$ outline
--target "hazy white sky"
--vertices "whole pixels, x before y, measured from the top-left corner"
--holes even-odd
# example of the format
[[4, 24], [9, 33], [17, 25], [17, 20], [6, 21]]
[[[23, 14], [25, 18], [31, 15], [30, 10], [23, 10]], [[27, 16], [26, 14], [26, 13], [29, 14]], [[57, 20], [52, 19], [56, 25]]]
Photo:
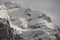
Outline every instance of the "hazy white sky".
[[51, 17], [54, 23], [60, 25], [60, 0], [20, 0], [20, 4], [21, 2], [22, 6], [26, 7], [29, 7], [34, 10], [43, 11], [41, 12], [45, 13]]
[[[58, 25], [60, 25], [60, 0], [16, 0], [14, 1], [19, 1], [22, 6], [25, 7], [29, 7], [33, 10], [43, 11], [41, 12], [45, 13], [50, 16], [54, 23]], [[10, 0], [0, 0], [0, 2], [3, 1], [12, 1]]]

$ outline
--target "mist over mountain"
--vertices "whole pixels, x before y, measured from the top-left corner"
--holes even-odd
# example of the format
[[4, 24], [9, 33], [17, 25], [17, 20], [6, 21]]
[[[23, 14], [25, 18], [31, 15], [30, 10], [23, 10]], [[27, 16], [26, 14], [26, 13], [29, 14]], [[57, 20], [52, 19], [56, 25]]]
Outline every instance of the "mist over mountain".
[[[60, 25], [60, 21], [59, 17], [60, 13], [60, 1], [58, 0], [15, 0], [14, 1], [18, 1], [23, 7], [28, 7], [34, 10], [36, 10], [44, 12], [45, 14], [50, 16], [53, 23], [59, 25]], [[0, 0], [1, 3], [5, 1], [5, 2], [8, 1], [13, 1], [13, 0]]]
[[[40, 11], [35, 11], [28, 7], [25, 8], [21, 6], [19, 2], [13, 1], [9, 1], [7, 2], [3, 2], [0, 6], [1, 6], [0, 9], [0, 13], [1, 17], [0, 18], [3, 18], [8, 19], [9, 23], [10, 21], [10, 27], [13, 28], [14, 31], [13, 32], [16, 36], [16, 40], [55, 40], [60, 38], [60, 28], [59, 30], [60, 27], [57, 25], [53, 24], [52, 20], [51, 20], [50, 16], [49, 16], [44, 13]], [[57, 37], [58, 37], [58, 38], [57, 39]]]

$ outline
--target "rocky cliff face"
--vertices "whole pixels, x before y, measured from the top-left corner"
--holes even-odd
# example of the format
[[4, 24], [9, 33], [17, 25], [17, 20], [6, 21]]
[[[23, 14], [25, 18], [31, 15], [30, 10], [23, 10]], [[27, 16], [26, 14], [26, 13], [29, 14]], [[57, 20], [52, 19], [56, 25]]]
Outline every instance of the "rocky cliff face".
[[14, 40], [14, 35], [10, 26], [9, 21], [4, 18], [0, 18], [0, 40]]

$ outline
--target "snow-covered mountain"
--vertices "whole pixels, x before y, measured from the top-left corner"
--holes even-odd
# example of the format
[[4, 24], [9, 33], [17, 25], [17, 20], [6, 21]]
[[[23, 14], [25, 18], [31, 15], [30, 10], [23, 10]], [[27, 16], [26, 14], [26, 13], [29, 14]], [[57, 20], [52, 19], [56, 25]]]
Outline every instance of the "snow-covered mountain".
[[[9, 20], [10, 24], [10, 25], [14, 30], [14, 34], [20, 35], [19, 36], [24, 38], [26, 40], [56, 40], [55, 33], [57, 35], [58, 34], [59, 36], [59, 33], [56, 32], [60, 32], [55, 30], [58, 30], [58, 27], [53, 24], [51, 18], [42, 12], [40, 11], [35, 11], [29, 8], [25, 8], [21, 7], [21, 6], [18, 2], [10, 1], [8, 2], [4, 2], [3, 5], [2, 3], [0, 8], [4, 8], [0, 10], [1, 14], [0, 12], [1, 18], [4, 17], [5, 19], [5, 17]], [[21, 38], [20, 40], [22, 40]]]

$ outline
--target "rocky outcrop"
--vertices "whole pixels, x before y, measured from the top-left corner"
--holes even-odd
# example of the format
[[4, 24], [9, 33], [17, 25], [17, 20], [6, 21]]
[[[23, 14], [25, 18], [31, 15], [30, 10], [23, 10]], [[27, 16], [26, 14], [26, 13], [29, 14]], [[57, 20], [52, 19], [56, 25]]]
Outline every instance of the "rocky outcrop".
[[4, 18], [0, 18], [0, 40], [14, 40], [14, 35], [11, 28], [10, 27], [9, 21]]

